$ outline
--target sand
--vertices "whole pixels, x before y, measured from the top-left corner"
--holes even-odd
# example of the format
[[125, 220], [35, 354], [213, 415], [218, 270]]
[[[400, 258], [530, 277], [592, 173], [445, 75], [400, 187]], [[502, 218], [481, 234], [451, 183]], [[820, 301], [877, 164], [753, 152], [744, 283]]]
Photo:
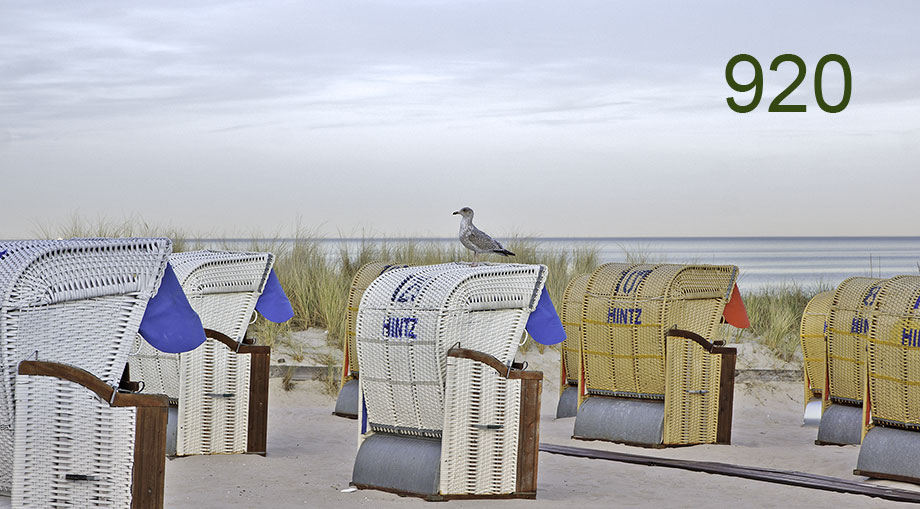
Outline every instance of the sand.
[[[446, 506], [372, 490], [347, 491], [357, 444], [357, 421], [333, 416], [334, 397], [323, 394], [324, 384], [318, 381], [298, 381], [293, 391], [283, 391], [279, 379], [272, 379], [267, 457], [239, 455], [185, 457], [167, 461], [165, 499], [167, 508], [286, 507], [510, 507], [712, 507], [891, 507], [899, 504], [859, 495], [848, 495], [709, 474], [540, 453], [539, 478], [537, 500], [449, 501]], [[802, 427], [802, 390], [799, 382], [749, 382], [736, 384], [732, 446], [713, 445], [660, 449], [647, 449], [595, 441], [570, 440], [575, 418], [554, 420], [558, 389], [558, 353], [548, 349], [543, 356], [533, 349], [524, 356], [532, 368], [542, 369], [546, 377], [541, 415], [541, 442], [674, 458], [712, 461], [802, 471], [855, 480], [864, 479], [851, 475], [858, 455], [858, 446], [820, 447], [813, 444], [817, 428]], [[904, 483], [878, 482], [887, 485], [920, 491], [920, 487]], [[0, 506], [9, 505], [9, 499], [0, 497]]]
[[[167, 465], [166, 507], [189, 508], [230, 507], [372, 507], [421, 506], [432, 503], [373, 490], [342, 491], [348, 489], [357, 441], [357, 422], [331, 415], [335, 398], [322, 394], [321, 382], [299, 382], [293, 391], [283, 392], [277, 380], [273, 380], [270, 404], [268, 457], [242, 456], [193, 457], [170, 460]], [[742, 506], [747, 507], [863, 507], [892, 506], [898, 503], [857, 495], [846, 495], [729, 477], [657, 467], [648, 467], [540, 453], [537, 500], [449, 501], [448, 507], [573, 507], [629, 506], [654, 507]], [[715, 461], [809, 472], [855, 480], [863, 479], [852, 475], [858, 453], [858, 446], [820, 447], [813, 444], [817, 429], [802, 427], [802, 385], [789, 382], [761, 382], [741, 383], [736, 387], [733, 444], [661, 449], [645, 449], [595, 441], [587, 442], [570, 439], [575, 419], [553, 419], [558, 393], [558, 354], [549, 350], [542, 356], [532, 349], [525, 357], [532, 367], [543, 368], [546, 378], [541, 423], [541, 442], [587, 447], [674, 458]], [[920, 490], [918, 486], [888, 482], [884, 484]]]

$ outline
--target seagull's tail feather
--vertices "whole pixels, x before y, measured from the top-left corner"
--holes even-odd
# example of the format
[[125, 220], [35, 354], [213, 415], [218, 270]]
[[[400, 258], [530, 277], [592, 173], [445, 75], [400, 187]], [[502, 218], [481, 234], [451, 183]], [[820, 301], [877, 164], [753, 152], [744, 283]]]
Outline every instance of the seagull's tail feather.
[[497, 250], [492, 250], [491, 252], [504, 256], [514, 256], [516, 255], [512, 252], [508, 250], [504, 249], [495, 249]]

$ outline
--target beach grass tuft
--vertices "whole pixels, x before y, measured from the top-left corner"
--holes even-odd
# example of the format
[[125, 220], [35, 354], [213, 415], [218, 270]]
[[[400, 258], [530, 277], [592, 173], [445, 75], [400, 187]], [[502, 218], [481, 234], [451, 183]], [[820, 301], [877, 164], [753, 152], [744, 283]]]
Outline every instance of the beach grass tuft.
[[[794, 283], [789, 283], [778, 287], [744, 295], [743, 298], [751, 324], [749, 333], [766, 346], [780, 359], [787, 362], [794, 360], [801, 351], [800, 336], [800, 324], [805, 307], [809, 300], [818, 293], [833, 289], [830, 285], [816, 285], [812, 287], [804, 287]], [[741, 331], [736, 329], [736, 341], [741, 339]]]
[[[250, 334], [255, 336], [259, 344], [269, 345], [299, 362], [305, 359], [304, 346], [294, 339], [293, 332], [314, 327], [325, 329], [328, 347], [341, 348], [345, 338], [345, 307], [351, 282], [358, 268], [372, 261], [417, 265], [435, 264], [461, 260], [472, 261], [472, 254], [457, 243], [451, 245], [423, 240], [380, 241], [366, 238], [358, 243], [344, 242], [330, 248], [327, 241], [321, 242], [312, 230], [298, 227], [293, 238], [254, 239], [247, 249], [274, 253], [276, 257], [274, 268], [294, 310], [295, 317], [286, 324], [274, 324], [260, 317], [250, 328]], [[807, 289], [792, 283], [781, 287], [743, 295], [752, 327], [747, 333], [734, 329], [728, 333], [737, 341], [759, 341], [772, 350], [776, 356], [785, 361], [794, 360], [800, 350], [798, 331], [803, 310], [809, 299], [818, 292], [830, 289], [829, 284]], [[507, 248], [517, 255], [512, 257], [489, 256], [479, 260], [545, 264], [548, 268], [547, 289], [554, 303], [560, 305], [565, 287], [570, 280], [580, 274], [593, 271], [601, 262], [599, 247], [583, 245], [569, 250], [545, 248], [537, 238], [518, 236], [507, 241]], [[176, 252], [204, 248], [203, 241], [180, 229], [150, 225], [136, 216], [117, 222], [102, 218], [92, 222], [74, 214], [65, 224], [52, 227], [39, 226], [39, 234], [45, 238], [157, 236], [171, 237]], [[625, 261], [633, 263], [660, 263], [666, 261], [652, 255], [647, 247], [622, 247]], [[224, 249], [239, 249], [239, 244], [224, 243]], [[528, 338], [522, 348], [526, 350], [535, 343]], [[536, 345], [542, 353], [544, 346]]]

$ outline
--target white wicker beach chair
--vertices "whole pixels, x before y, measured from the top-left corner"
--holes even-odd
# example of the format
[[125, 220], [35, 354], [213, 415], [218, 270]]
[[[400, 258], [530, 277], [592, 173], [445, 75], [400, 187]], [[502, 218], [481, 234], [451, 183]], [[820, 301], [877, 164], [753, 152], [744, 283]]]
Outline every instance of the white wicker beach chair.
[[359, 379], [362, 406], [360, 443], [351, 483], [361, 488], [374, 488], [433, 499], [498, 496], [535, 497], [538, 435], [542, 373], [524, 371], [512, 363], [531, 313], [536, 308], [545, 281], [546, 269], [543, 265], [449, 263], [440, 265], [402, 268], [384, 272], [367, 288], [360, 304], [357, 320], [357, 346], [361, 375]]
[[193, 309], [199, 314], [209, 339], [195, 351], [179, 354], [165, 354], [138, 339], [137, 354], [131, 357], [131, 374], [145, 383], [145, 392], [162, 391], [177, 405], [175, 454], [179, 456], [209, 454], [251, 453], [264, 455], [266, 450], [268, 386], [270, 347], [254, 345], [244, 337], [257, 303], [270, 277], [274, 260], [272, 253], [205, 251], [182, 252], [171, 255], [171, 262]]
[[162, 507], [165, 460], [166, 397], [116, 392], [149, 300], [156, 292], [163, 276], [171, 246], [169, 239], [77, 239], [65, 241], [29, 241], [0, 243], [0, 351], [3, 371], [0, 385], [0, 488], [12, 492], [14, 507]]

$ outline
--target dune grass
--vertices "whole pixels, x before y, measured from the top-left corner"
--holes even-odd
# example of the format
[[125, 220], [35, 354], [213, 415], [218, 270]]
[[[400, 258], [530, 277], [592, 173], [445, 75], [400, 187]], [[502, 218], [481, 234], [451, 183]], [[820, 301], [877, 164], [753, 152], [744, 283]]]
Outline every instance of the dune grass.
[[[287, 324], [274, 324], [260, 317], [249, 329], [259, 343], [282, 349], [296, 361], [304, 360], [303, 348], [292, 338], [292, 332], [317, 326], [328, 331], [326, 341], [331, 346], [340, 347], [345, 337], [345, 309], [349, 287], [356, 271], [370, 261], [382, 261], [412, 265], [422, 265], [472, 259], [472, 254], [457, 243], [449, 246], [429, 241], [402, 241], [380, 242], [367, 239], [357, 245], [342, 243], [329, 249], [329, 242], [322, 242], [308, 229], [298, 228], [292, 238], [255, 239], [246, 249], [274, 253], [276, 257], [274, 268], [294, 310], [295, 317]], [[550, 251], [542, 249], [538, 239], [514, 237], [506, 245], [517, 256], [510, 258], [498, 257], [480, 258], [480, 261], [511, 261], [519, 263], [542, 263], [548, 266], [547, 289], [554, 302], [560, 303], [565, 286], [576, 275], [593, 270], [599, 262], [597, 248], [588, 246], [567, 250]], [[39, 235], [44, 238], [162, 236], [173, 239], [173, 252], [201, 249], [204, 245], [188, 233], [175, 228], [152, 225], [134, 216], [118, 222], [101, 217], [93, 222], [75, 214], [65, 223], [54, 226], [39, 226]], [[240, 249], [239, 244], [224, 244], [225, 249]], [[533, 342], [526, 341], [525, 349]], [[207, 235], [194, 235], [205, 239]]]
[[[293, 337], [292, 332], [314, 327], [327, 330], [326, 340], [330, 347], [340, 347], [345, 337], [345, 309], [348, 290], [355, 273], [364, 264], [375, 261], [420, 265], [472, 259], [472, 254], [461, 246], [422, 241], [381, 242], [368, 239], [356, 245], [342, 243], [330, 249], [328, 241], [323, 243], [309, 230], [299, 228], [292, 239], [256, 239], [246, 249], [276, 253], [275, 270], [296, 314], [288, 324], [275, 324], [259, 318], [249, 330], [259, 342], [280, 349], [298, 362], [304, 359], [304, 349]], [[734, 329], [727, 333], [736, 341], [759, 340], [784, 361], [792, 361], [800, 350], [798, 331], [803, 310], [809, 299], [818, 292], [830, 289], [827, 285], [810, 288], [790, 284], [778, 288], [743, 295], [752, 326], [747, 333]], [[566, 284], [575, 276], [593, 270], [600, 262], [598, 248], [589, 246], [566, 250], [549, 250], [542, 248], [539, 239], [515, 236], [506, 246], [517, 255], [513, 258], [493, 257], [487, 260], [545, 264], [548, 268], [547, 289], [554, 302], [559, 306]], [[193, 239], [207, 236], [190, 234], [177, 228], [150, 225], [135, 216], [119, 222], [103, 219], [88, 221], [74, 215], [67, 223], [53, 227], [39, 227], [40, 235], [45, 238], [163, 236], [173, 239], [173, 251], [178, 252], [203, 248], [202, 242]], [[665, 261], [650, 256], [646, 249], [622, 247], [625, 261], [633, 263], [657, 263]], [[239, 244], [222, 246], [228, 249], [239, 249]], [[534, 343], [528, 339], [524, 350]]]
[[[805, 287], [792, 283], [771, 289], [744, 295], [743, 298], [751, 324], [748, 333], [771, 350], [777, 357], [787, 362], [794, 360], [801, 350], [800, 337], [800, 325], [805, 306], [812, 297], [818, 293], [834, 289], [829, 285], [816, 285], [812, 287]], [[741, 341], [742, 331], [735, 328], [735, 341]]]
[[[281, 245], [271, 251], [277, 254], [275, 269], [295, 311], [291, 326], [295, 329], [318, 327], [328, 330], [327, 341], [330, 345], [341, 345], [345, 337], [345, 310], [349, 288], [356, 271], [365, 264], [374, 261], [415, 265], [424, 265], [471, 259], [471, 254], [460, 246], [448, 246], [432, 242], [418, 241], [380, 242], [364, 241], [356, 246], [339, 245], [330, 253], [314, 238], [301, 232], [290, 245]], [[517, 255], [506, 260], [522, 263], [542, 263], [548, 266], [547, 288], [554, 302], [560, 302], [566, 284], [575, 275], [593, 270], [598, 263], [598, 249], [590, 247], [583, 247], [568, 251], [543, 251], [536, 239], [514, 238], [507, 245]], [[266, 334], [261, 334], [262, 327], [258, 321], [255, 328], [260, 332], [260, 340], [270, 344], [277, 331], [265, 330]], [[268, 246], [260, 245], [253, 248], [261, 250]], [[500, 260], [497, 256], [489, 261]]]

